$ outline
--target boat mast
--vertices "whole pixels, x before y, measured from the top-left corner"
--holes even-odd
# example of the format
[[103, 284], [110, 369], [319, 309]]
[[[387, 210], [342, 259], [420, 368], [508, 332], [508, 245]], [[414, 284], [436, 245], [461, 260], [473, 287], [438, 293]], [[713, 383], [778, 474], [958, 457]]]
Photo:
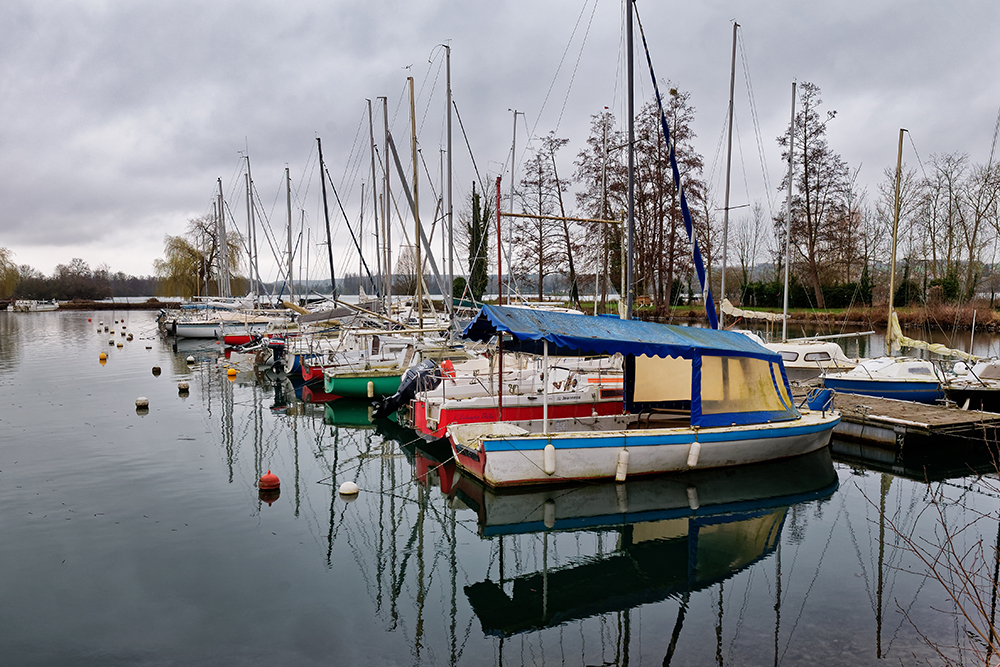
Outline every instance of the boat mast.
[[[373, 200], [373, 219], [372, 224], [375, 235], [375, 241], [377, 265], [377, 272], [381, 281], [383, 277], [381, 265], [382, 263], [382, 257], [379, 251], [378, 210], [379, 199], [377, 193], [375, 161], [375, 152], [376, 148], [374, 140], [372, 107], [370, 99], [367, 99], [370, 141], [371, 181], [371, 188]], [[384, 293], [384, 283], [381, 292]]]
[[383, 248], [385, 272], [385, 279], [386, 311], [391, 317], [392, 309], [392, 276], [391, 253], [391, 209], [388, 153], [389, 128], [388, 130], [387, 97], [383, 96], [379, 98], [383, 101], [383, 128], [384, 132], [383, 139], [383, 202], [382, 206]]
[[901, 166], [903, 143], [903, 135], [907, 130], [901, 127], [899, 132], [896, 177], [895, 181], [894, 212], [892, 232], [892, 240], [889, 285], [889, 304], [888, 308], [889, 318], [886, 337], [886, 355], [892, 355], [892, 318], [894, 305], [895, 271], [897, 248], [897, 238], [900, 210]]
[[321, 138], [317, 137], [318, 152], [321, 177], [321, 184], [324, 212], [328, 252], [331, 280], [331, 295], [334, 301], [336, 300], [337, 292], [335, 284], [335, 274], [332, 250], [332, 242], [328, 209], [327, 191], [325, 181], [325, 165], [322, 154]]
[[220, 295], [224, 297], [231, 297], [230, 273], [228, 243], [226, 234], [225, 211], [221, 178], [218, 178], [218, 216], [217, 220], [220, 251]]
[[[519, 112], [523, 117], [523, 113], [515, 109], [509, 109], [513, 115], [512, 149], [511, 150], [511, 180], [509, 192], [509, 213], [513, 214], [514, 210], [514, 180], [516, 164], [516, 119]], [[508, 226], [508, 275], [507, 298], [507, 304], [510, 305], [510, 296], [513, 283], [512, 267], [513, 263], [513, 259], [512, 249], [513, 243], [512, 222]], [[502, 292], [501, 286], [499, 282], [499, 273], [498, 275], [498, 291]], [[498, 226], [498, 245], [500, 242], [500, 230]], [[500, 300], [501, 305], [504, 302]]]
[[633, 0], [626, 0], [626, 39], [627, 61], [627, 104], [628, 126], [628, 168], [627, 223], [626, 266], [626, 281], [625, 292], [626, 304], [624, 312], [624, 319], [631, 320], [634, 295], [633, 274], [634, 201], [634, 97], [633, 64]]
[[288, 295], [290, 303], [294, 303], [293, 286], [293, 254], [292, 231], [291, 185], [289, 168], [286, 166], [285, 170], [286, 186], [287, 222], [287, 244], [288, 260], [287, 264], [288, 282]]
[[[453, 163], [452, 140], [452, 95], [450, 71], [450, 45], [446, 45], [446, 91], [447, 105], [446, 128], [447, 172], [446, 178], [447, 192], [446, 212], [448, 221], [448, 236], [449, 240], [448, 263], [448, 282], [447, 287], [449, 294], [444, 298], [453, 299], [455, 277], [454, 272], [454, 237], [453, 214]], [[454, 304], [450, 310], [451, 314], [452, 334], [455, 330], [456, 320]]]
[[[737, 38], [737, 31], [739, 24], [734, 21], [733, 26], [731, 73], [729, 95], [728, 122], [728, 137], [723, 219], [722, 271], [720, 288], [722, 301], [726, 300], [726, 281], [729, 214], [730, 206], [731, 163], [732, 153], [732, 136], [734, 112], [734, 99], [735, 69]], [[720, 303], [719, 322], [720, 328], [724, 328], [724, 313]]]
[[782, 331], [782, 341], [787, 342], [787, 327], [789, 295], [790, 238], [793, 183], [793, 157], [795, 112], [796, 82], [793, 81], [792, 86], [791, 119], [789, 133], [788, 162], [788, 170], [787, 174], [788, 188], [786, 203], [786, 229], [784, 285]]
[[413, 167], [413, 182], [412, 186], [413, 202], [413, 211], [415, 230], [414, 244], [415, 254], [416, 297], [418, 313], [418, 328], [422, 329], [423, 325], [422, 282], [422, 275], [420, 237], [421, 230], [420, 225], [418, 202], [418, 163], [415, 115], [415, 105], [414, 82], [413, 77], [408, 77], [410, 100], [411, 144]]

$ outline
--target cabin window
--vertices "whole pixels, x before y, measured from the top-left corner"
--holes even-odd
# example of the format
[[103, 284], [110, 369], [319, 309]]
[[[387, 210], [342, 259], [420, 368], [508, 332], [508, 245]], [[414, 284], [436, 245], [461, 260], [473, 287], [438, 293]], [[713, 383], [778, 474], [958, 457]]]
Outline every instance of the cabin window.
[[691, 360], [675, 357], [649, 357], [644, 355], [636, 357], [633, 396], [632, 401], [639, 403], [659, 403], [669, 401], [691, 401], [692, 365]]
[[782, 359], [785, 363], [791, 363], [797, 361], [798, 357], [798, 353], [793, 351], [784, 350], [780, 352]]
[[931, 369], [924, 367], [909, 367], [907, 370], [910, 375], [915, 375], [928, 376], [932, 375]]
[[815, 352], [807, 353], [804, 358], [806, 362], [815, 362], [830, 361], [831, 357], [829, 353], [825, 351]]
[[712, 414], [775, 411], [788, 411], [788, 407], [783, 403], [772, 375], [771, 365], [767, 360], [744, 357], [729, 357], [705, 356], [702, 359], [701, 378], [701, 412], [706, 415]]

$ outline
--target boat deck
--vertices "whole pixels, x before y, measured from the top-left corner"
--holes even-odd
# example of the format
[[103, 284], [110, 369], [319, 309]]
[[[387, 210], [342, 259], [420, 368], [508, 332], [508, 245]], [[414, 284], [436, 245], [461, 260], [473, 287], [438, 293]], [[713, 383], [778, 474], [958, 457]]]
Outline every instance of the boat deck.
[[997, 440], [997, 430], [1000, 426], [1000, 414], [898, 400], [843, 393], [837, 393], [834, 398], [834, 406], [841, 414], [841, 422], [834, 432], [839, 436], [888, 444], [902, 445], [907, 436], [939, 436], [986, 437], [990, 440]]

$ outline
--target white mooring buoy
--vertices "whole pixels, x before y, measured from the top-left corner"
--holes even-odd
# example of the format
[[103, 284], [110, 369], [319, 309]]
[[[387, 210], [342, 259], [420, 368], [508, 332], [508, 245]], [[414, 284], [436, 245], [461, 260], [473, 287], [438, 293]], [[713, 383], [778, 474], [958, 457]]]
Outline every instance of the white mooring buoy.
[[186, 363], [191, 364], [195, 363], [195, 359], [194, 356], [188, 356], [186, 360]]
[[340, 495], [345, 496], [356, 496], [359, 492], [359, 488], [357, 484], [352, 481], [346, 481], [340, 485], [338, 490]]

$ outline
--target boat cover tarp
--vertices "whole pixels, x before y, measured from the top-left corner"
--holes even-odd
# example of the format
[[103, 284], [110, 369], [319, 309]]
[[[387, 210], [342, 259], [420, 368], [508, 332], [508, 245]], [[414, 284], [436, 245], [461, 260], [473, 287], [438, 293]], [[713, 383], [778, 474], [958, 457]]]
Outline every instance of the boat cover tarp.
[[718, 356], [729, 355], [755, 358], [778, 362], [782, 357], [745, 336], [736, 332], [555, 312], [516, 307], [487, 305], [483, 307], [475, 319], [462, 331], [463, 338], [483, 342], [488, 341], [500, 331], [515, 338], [513, 346], [505, 341], [504, 348], [538, 354], [542, 353], [542, 341], [548, 340], [550, 354], [564, 356], [592, 354], [615, 354], [664, 357], [670, 356], [691, 359], [704, 355]]
[[[796, 419], [800, 415], [792, 402], [780, 355], [737, 332], [660, 324], [506, 306], [484, 306], [473, 322], [464, 329], [462, 337], [484, 343], [501, 332], [512, 337], [512, 341], [504, 340], [504, 349], [539, 354], [543, 353], [543, 341], [548, 341], [550, 354], [559, 356], [621, 354], [626, 357], [624, 384], [624, 406], [627, 412], [643, 412], [660, 409], [690, 409], [690, 424], [701, 427], [739, 425]], [[644, 356], [690, 360], [691, 367], [684, 400], [679, 403], [677, 396], [634, 400], [638, 378], [634, 360]], [[747, 365], [757, 369], [753, 385], [726, 385], [728, 374], [721, 369], [733, 359], [759, 360]], [[761, 361], [767, 377], [760, 374]]]

